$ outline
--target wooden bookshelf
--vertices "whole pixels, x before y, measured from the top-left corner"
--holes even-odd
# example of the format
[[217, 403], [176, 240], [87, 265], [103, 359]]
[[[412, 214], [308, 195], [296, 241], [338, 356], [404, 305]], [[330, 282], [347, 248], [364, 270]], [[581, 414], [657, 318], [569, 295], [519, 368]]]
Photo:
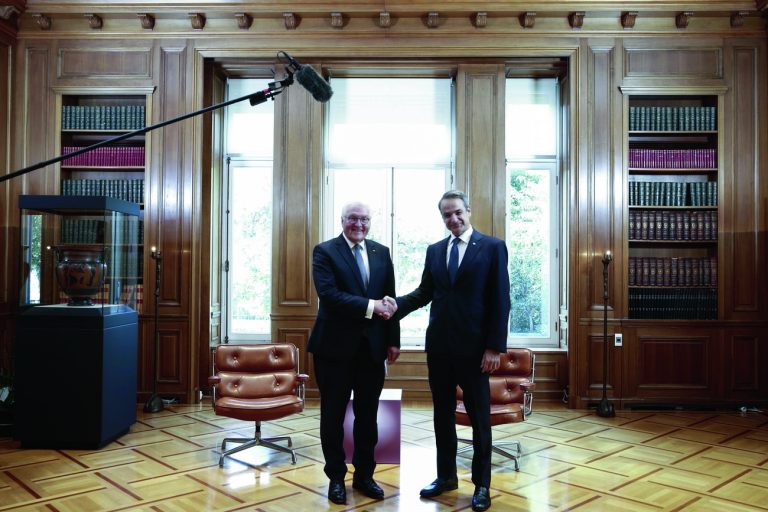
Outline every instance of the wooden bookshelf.
[[[60, 165], [59, 191], [62, 196], [95, 196], [112, 197], [135, 203], [143, 210], [145, 191], [145, 177], [147, 162], [147, 139], [144, 134], [137, 134], [127, 138], [63, 160]], [[74, 91], [63, 91], [60, 96], [59, 113], [59, 151], [64, 155], [97, 143], [144, 128], [148, 118], [148, 96], [144, 91], [112, 90], [105, 91], [82, 89]], [[136, 290], [136, 296], [141, 298], [143, 286], [143, 219], [139, 218], [125, 225], [132, 237], [138, 233], [139, 247], [137, 266], [139, 272], [134, 276], [118, 270], [119, 282], [115, 284], [129, 291]], [[70, 218], [59, 227], [59, 239], [64, 243], [85, 243], [98, 236], [85, 220]], [[137, 310], [141, 313], [143, 300], [134, 300]], [[113, 283], [105, 282], [104, 286], [108, 289]]]
[[712, 320], [718, 319], [719, 164], [718, 99], [716, 95], [649, 95], [636, 94], [628, 97], [627, 133], [628, 193], [627, 271], [628, 315], [629, 319]]

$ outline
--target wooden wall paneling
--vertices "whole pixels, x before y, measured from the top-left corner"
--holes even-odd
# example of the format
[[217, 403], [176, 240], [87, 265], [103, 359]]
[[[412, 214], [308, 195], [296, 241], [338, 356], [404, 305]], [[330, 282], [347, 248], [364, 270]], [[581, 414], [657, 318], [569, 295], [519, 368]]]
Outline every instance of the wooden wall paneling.
[[693, 48], [689, 47], [680, 49], [671, 48], [647, 47], [643, 48], [633, 47], [627, 48], [625, 52], [625, 78], [648, 78], [657, 81], [666, 81], [676, 83], [682, 78], [692, 78], [697, 80], [708, 79], [723, 79], [723, 71], [722, 46], [713, 45], [711, 40], [705, 47]]
[[765, 92], [758, 92], [766, 89], [764, 52], [759, 51], [759, 44], [747, 45], [742, 41], [728, 46], [728, 92], [725, 99], [724, 118], [724, 132], [727, 138], [723, 170], [721, 200], [724, 244], [721, 267], [724, 273], [722, 282], [727, 284], [724, 300], [724, 318], [732, 320], [749, 320], [766, 319], [766, 274], [765, 209], [766, 187], [765, 169], [759, 166], [761, 134], [764, 142], [765, 136], [759, 129], [765, 129], [765, 105], [760, 109], [762, 95], [764, 105]]
[[189, 389], [189, 362], [192, 358], [190, 347], [189, 323], [184, 319], [172, 319], [160, 317], [158, 328], [158, 360], [154, 356], [154, 331], [155, 325], [153, 317], [142, 315], [139, 321], [139, 341], [138, 374], [138, 402], [142, 403], [151, 397], [154, 386], [154, 379], [157, 379], [157, 388], [158, 394], [165, 398], [175, 398], [182, 403], [193, 403], [195, 399]]
[[[591, 322], [579, 326], [580, 342], [580, 352], [579, 356], [580, 374], [582, 378], [581, 387], [576, 390], [579, 394], [577, 398], [581, 401], [579, 407], [585, 407], [589, 404], [596, 404], [602, 398], [603, 378], [603, 363], [604, 345], [602, 324]], [[615, 327], [609, 323], [608, 330], [608, 340], [609, 344], [608, 353], [608, 372], [606, 380], [606, 393], [608, 398], [612, 400], [621, 398], [623, 393], [622, 387], [623, 375], [621, 362], [617, 353], [612, 345], [612, 337]]]
[[[0, 185], [0, 275], [6, 276], [5, 285], [0, 290], [0, 370], [11, 370], [13, 363], [13, 338], [12, 333], [13, 323], [10, 315], [17, 292], [12, 291], [17, 289], [16, 268], [18, 240], [18, 227], [14, 226], [13, 221], [17, 216], [11, 214], [11, 207], [15, 204], [11, 199], [11, 192], [16, 186], [10, 182], [5, 182]], [[8, 77], [0, 80], [0, 175], [4, 176], [15, 170], [10, 164], [11, 160], [11, 98], [13, 59], [12, 39], [7, 32], [0, 31], [0, 76]]]
[[[137, 402], [142, 403], [146, 402], [152, 395], [154, 387], [154, 379], [157, 373], [155, 360], [154, 339], [154, 321], [151, 315], [139, 315], [139, 331], [137, 365]], [[145, 310], [147, 307], [147, 303], [149, 299], [145, 299]], [[145, 282], [147, 278], [145, 272]], [[145, 295], [150, 293], [148, 290]]]
[[[154, 283], [154, 264], [148, 257], [148, 247], [155, 246], [162, 251], [162, 272], [160, 290], [160, 333], [186, 321], [183, 329], [177, 330], [183, 337], [171, 343], [160, 343], [160, 372], [174, 368], [171, 375], [160, 374], [159, 394], [179, 396], [188, 403], [194, 401], [193, 392], [197, 385], [190, 377], [199, 371], [196, 364], [198, 352], [189, 346], [198, 338], [196, 329], [190, 329], [190, 324], [197, 315], [191, 311], [192, 304], [199, 305], [191, 298], [196, 292], [197, 281], [192, 274], [193, 232], [195, 208], [192, 201], [196, 186], [193, 178], [190, 146], [193, 135], [193, 120], [172, 124], [149, 133], [152, 154], [151, 167], [146, 184], [145, 214], [149, 220], [145, 225], [145, 270], [145, 283]], [[152, 124], [179, 116], [192, 110], [192, 76], [189, 52], [184, 42], [164, 41], [155, 49], [159, 54], [156, 75], [158, 84], [157, 109], [153, 109]], [[147, 311], [154, 311], [154, 288], [148, 286], [145, 293]], [[175, 373], [178, 356], [184, 356], [182, 372]], [[165, 319], [169, 317], [176, 317], [175, 321]]]
[[[604, 290], [602, 257], [609, 249], [615, 257], [623, 226], [615, 226], [614, 211], [620, 206], [615, 204], [615, 174], [613, 156], [616, 143], [614, 125], [621, 122], [621, 115], [616, 119], [616, 104], [613, 57], [615, 49], [613, 44], [600, 42], [597, 46], [590, 45], [587, 62], [588, 73], [591, 78], [586, 92], [587, 108], [584, 113], [588, 118], [589, 130], [586, 135], [589, 140], [588, 149], [590, 161], [587, 168], [580, 171], [589, 175], [588, 182], [589, 189], [585, 195], [589, 203], [587, 207], [589, 222], [587, 228], [589, 232], [587, 254], [591, 257], [589, 263], [591, 267], [587, 308], [591, 310], [602, 312]], [[616, 283], [616, 274], [617, 262], [613, 261], [609, 266], [609, 283]], [[609, 290], [611, 302], [615, 301], [616, 294]], [[602, 319], [602, 313], [596, 316]]]
[[180, 320], [161, 318], [159, 329], [159, 363], [157, 369], [158, 393], [164, 397], [173, 396], [183, 403], [192, 403], [196, 401], [190, 389], [190, 361], [198, 359], [192, 355], [190, 348], [190, 326], [188, 320], [184, 319]]
[[[184, 253], [190, 248], [184, 246], [185, 236], [184, 227], [191, 220], [185, 217], [185, 187], [186, 169], [185, 140], [187, 123], [181, 121], [150, 133], [157, 151], [158, 166], [151, 171], [156, 175], [152, 181], [155, 187], [151, 192], [156, 210], [152, 216], [155, 220], [148, 242], [161, 250], [163, 255], [162, 281], [160, 299], [164, 314], [188, 313], [188, 291], [189, 275], [185, 271], [190, 267]], [[161, 49], [158, 95], [159, 117], [153, 123], [173, 118], [188, 112], [186, 74], [186, 47], [163, 45]]]
[[[622, 158], [616, 154], [622, 117], [620, 96], [615, 85], [616, 49], [614, 40], [583, 40], [580, 49], [582, 56], [577, 77], [580, 89], [577, 112], [578, 122], [579, 166], [576, 180], [577, 216], [572, 210], [571, 222], [577, 224], [570, 257], [577, 258], [577, 275], [571, 276], [571, 285], [575, 287], [570, 306], [571, 325], [578, 322], [578, 333], [575, 346], [571, 346], [572, 365], [570, 378], [572, 402], [580, 407], [595, 397], [598, 386], [602, 391], [602, 322], [604, 309], [603, 270], [602, 257], [609, 249], [614, 255], [614, 260], [609, 266], [609, 292], [608, 315], [611, 322], [615, 314], [615, 305], [620, 300], [623, 280], [618, 278], [622, 266], [621, 259], [623, 252], [620, 246], [623, 234], [621, 192], [616, 191], [623, 185], [623, 173], [616, 170]], [[622, 394], [616, 390], [621, 381], [621, 360], [616, 356], [609, 355], [609, 384], [615, 397]]]
[[273, 268], [278, 269], [276, 292], [273, 298], [273, 314], [285, 314], [289, 311], [302, 315], [316, 313], [316, 306], [313, 302], [314, 292], [311, 281], [311, 248], [317, 243], [320, 223], [317, 189], [321, 186], [319, 178], [322, 166], [322, 107], [302, 87], [290, 87], [276, 99], [275, 110], [276, 117], [273, 240]]
[[84, 46], [73, 47], [69, 45], [59, 48], [59, 56], [57, 70], [57, 77], [61, 79], [77, 79], [81, 80], [118, 79], [122, 80], [139, 79], [150, 79], [152, 75], [152, 51], [150, 47], [137, 47], [126, 40], [125, 45], [117, 44], [121, 41], [110, 41], [108, 46], [90, 44], [83, 40]]
[[534, 393], [535, 400], [554, 401], [561, 401], [563, 398], [563, 392], [568, 384], [568, 356], [566, 352], [560, 351], [540, 351], [534, 350], [536, 358], [535, 365], [535, 381], [536, 387]]
[[504, 196], [505, 192], [504, 115], [504, 65], [493, 64], [489, 65], [460, 65], [457, 78], [457, 135], [455, 188], [463, 190], [469, 195], [472, 206], [472, 225], [482, 232], [503, 238], [505, 233]]
[[648, 403], [688, 403], [709, 404], [722, 399], [722, 376], [726, 371], [722, 351], [721, 331], [717, 328], [668, 325], [663, 327], [637, 327], [626, 352], [628, 359], [632, 361], [635, 367], [633, 371], [627, 375], [623, 385], [625, 403], [631, 399]]
[[[19, 92], [23, 98], [23, 124], [19, 133], [23, 134], [19, 141], [23, 148], [23, 159], [20, 166], [28, 166], [52, 157], [55, 145], [54, 127], [55, 112], [52, 95], [49, 94], [51, 72], [53, 61], [50, 45], [40, 44], [39, 45], [25, 46], [23, 50], [23, 87]], [[55, 170], [49, 166], [15, 179], [23, 180], [23, 194], [53, 194], [57, 192]]]
[[768, 396], [768, 376], [764, 370], [768, 365], [768, 332], [767, 328], [740, 327], [725, 330], [724, 337], [724, 359], [727, 363], [723, 369], [723, 373], [725, 392], [725, 398], [731, 401], [738, 401], [743, 404], [753, 404]]
[[307, 396], [314, 397], [319, 397], [317, 385], [314, 375], [313, 359], [306, 349], [314, 319], [289, 317], [285, 318], [273, 316], [272, 324], [274, 335], [273, 341], [277, 343], [291, 343], [299, 349], [299, 353], [300, 359], [299, 363], [303, 373], [308, 374], [310, 378], [306, 385]]
[[[0, 80], [0, 176], [4, 176], [15, 170], [10, 166], [11, 150], [11, 119], [10, 98], [12, 81], [8, 78]], [[12, 204], [10, 200], [10, 192], [13, 185], [9, 182], [3, 182], [0, 186], [0, 273], [5, 276], [10, 276], [10, 260], [13, 254], [10, 250], [11, 231], [13, 228], [11, 222], [10, 208]], [[9, 42], [0, 39], [0, 76], [11, 77], [13, 49]], [[0, 288], [0, 316], [8, 312], [12, 292], [7, 284]], [[0, 357], [0, 368], [6, 368], [7, 362]], [[0, 338], [0, 349], [6, 344]], [[4, 321], [0, 320], [0, 330]]]
[[293, 86], [277, 97], [275, 105], [275, 147], [273, 211], [273, 260], [272, 315], [271, 328], [273, 342], [293, 342], [300, 350], [302, 368], [310, 370], [309, 390], [316, 389], [310, 358], [305, 348], [317, 313], [317, 296], [313, 286], [311, 273], [312, 249], [319, 242], [321, 221], [320, 204], [322, 181], [322, 138], [323, 106], [309, 95], [304, 88]]
[[[208, 395], [209, 389], [207, 378], [212, 372], [212, 348], [221, 342], [221, 274], [222, 216], [221, 206], [223, 179], [223, 157], [225, 149], [223, 143], [224, 121], [224, 109], [220, 109], [203, 116], [201, 136], [203, 142], [200, 166], [201, 181], [200, 194], [200, 214], [196, 230], [200, 235], [200, 258], [193, 258], [194, 263], [200, 261], [194, 270], [200, 283], [199, 304], [199, 329], [197, 386]], [[198, 69], [203, 68], [199, 77], [202, 81], [202, 102], [204, 106], [221, 103], [225, 98], [225, 79], [215, 72], [212, 60], [203, 61], [201, 57], [197, 55], [196, 64]]]
[[385, 383], [385, 388], [403, 389], [403, 399], [426, 401], [431, 401], [431, 393], [428, 381], [428, 373], [426, 363], [426, 352], [419, 350], [403, 350], [396, 363], [387, 367], [387, 375]]

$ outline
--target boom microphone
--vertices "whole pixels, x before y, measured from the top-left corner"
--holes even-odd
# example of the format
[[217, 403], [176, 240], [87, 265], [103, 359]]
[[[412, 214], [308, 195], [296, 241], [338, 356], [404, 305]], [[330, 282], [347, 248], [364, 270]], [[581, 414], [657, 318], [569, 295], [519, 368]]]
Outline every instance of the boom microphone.
[[284, 55], [288, 60], [293, 68], [295, 68], [295, 75], [297, 82], [303, 86], [313, 97], [316, 100], [320, 102], [326, 102], [331, 98], [333, 91], [329, 83], [325, 80], [309, 65], [301, 65], [286, 52], [282, 51], [280, 53]]

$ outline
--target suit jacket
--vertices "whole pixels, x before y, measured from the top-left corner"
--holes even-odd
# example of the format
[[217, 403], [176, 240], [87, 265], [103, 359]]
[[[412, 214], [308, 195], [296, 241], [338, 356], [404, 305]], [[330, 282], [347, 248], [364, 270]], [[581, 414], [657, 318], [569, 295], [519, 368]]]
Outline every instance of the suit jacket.
[[426, 334], [426, 352], [447, 355], [479, 357], [488, 348], [501, 352], [506, 351], [508, 324], [510, 309], [510, 290], [507, 248], [502, 240], [482, 234], [474, 229], [458, 271], [455, 284], [450, 283], [446, 262], [449, 237], [428, 247], [423, 274], [419, 287], [409, 294], [397, 298], [398, 308], [397, 319], [431, 302], [430, 318]]
[[358, 352], [360, 344], [367, 341], [372, 356], [378, 361], [386, 358], [388, 345], [399, 347], [399, 321], [385, 320], [375, 315], [370, 319], [364, 318], [370, 299], [379, 299], [386, 295], [395, 296], [395, 282], [393, 266], [388, 247], [366, 238], [366, 247], [369, 265], [369, 283], [366, 291], [354, 256], [342, 234], [318, 245], [313, 250], [313, 279], [319, 298], [319, 310], [308, 344], [308, 351], [323, 357], [338, 359], [350, 359]]

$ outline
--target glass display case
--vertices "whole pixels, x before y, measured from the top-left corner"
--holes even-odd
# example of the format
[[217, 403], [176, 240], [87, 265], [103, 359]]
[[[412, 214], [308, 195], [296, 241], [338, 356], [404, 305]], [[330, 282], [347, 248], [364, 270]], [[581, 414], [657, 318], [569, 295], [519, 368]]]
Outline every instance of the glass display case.
[[141, 219], [141, 211], [138, 204], [113, 197], [101, 196], [58, 196], [32, 195], [19, 197], [21, 213], [21, 276], [20, 305], [78, 308], [99, 308], [106, 314], [123, 310], [127, 307], [137, 311], [141, 309], [143, 290], [142, 282]]
[[[140, 212], [138, 204], [111, 197], [95, 196], [20, 196], [21, 222], [21, 308], [16, 328], [15, 376], [17, 421], [16, 437], [24, 448], [96, 449], [127, 433], [136, 419], [138, 334], [137, 288], [141, 283], [141, 252], [137, 243]], [[71, 379], [73, 375], [86, 384], [78, 389], [74, 399], [50, 400], [50, 392]], [[76, 422], [61, 422], [62, 417], [76, 417]]]

